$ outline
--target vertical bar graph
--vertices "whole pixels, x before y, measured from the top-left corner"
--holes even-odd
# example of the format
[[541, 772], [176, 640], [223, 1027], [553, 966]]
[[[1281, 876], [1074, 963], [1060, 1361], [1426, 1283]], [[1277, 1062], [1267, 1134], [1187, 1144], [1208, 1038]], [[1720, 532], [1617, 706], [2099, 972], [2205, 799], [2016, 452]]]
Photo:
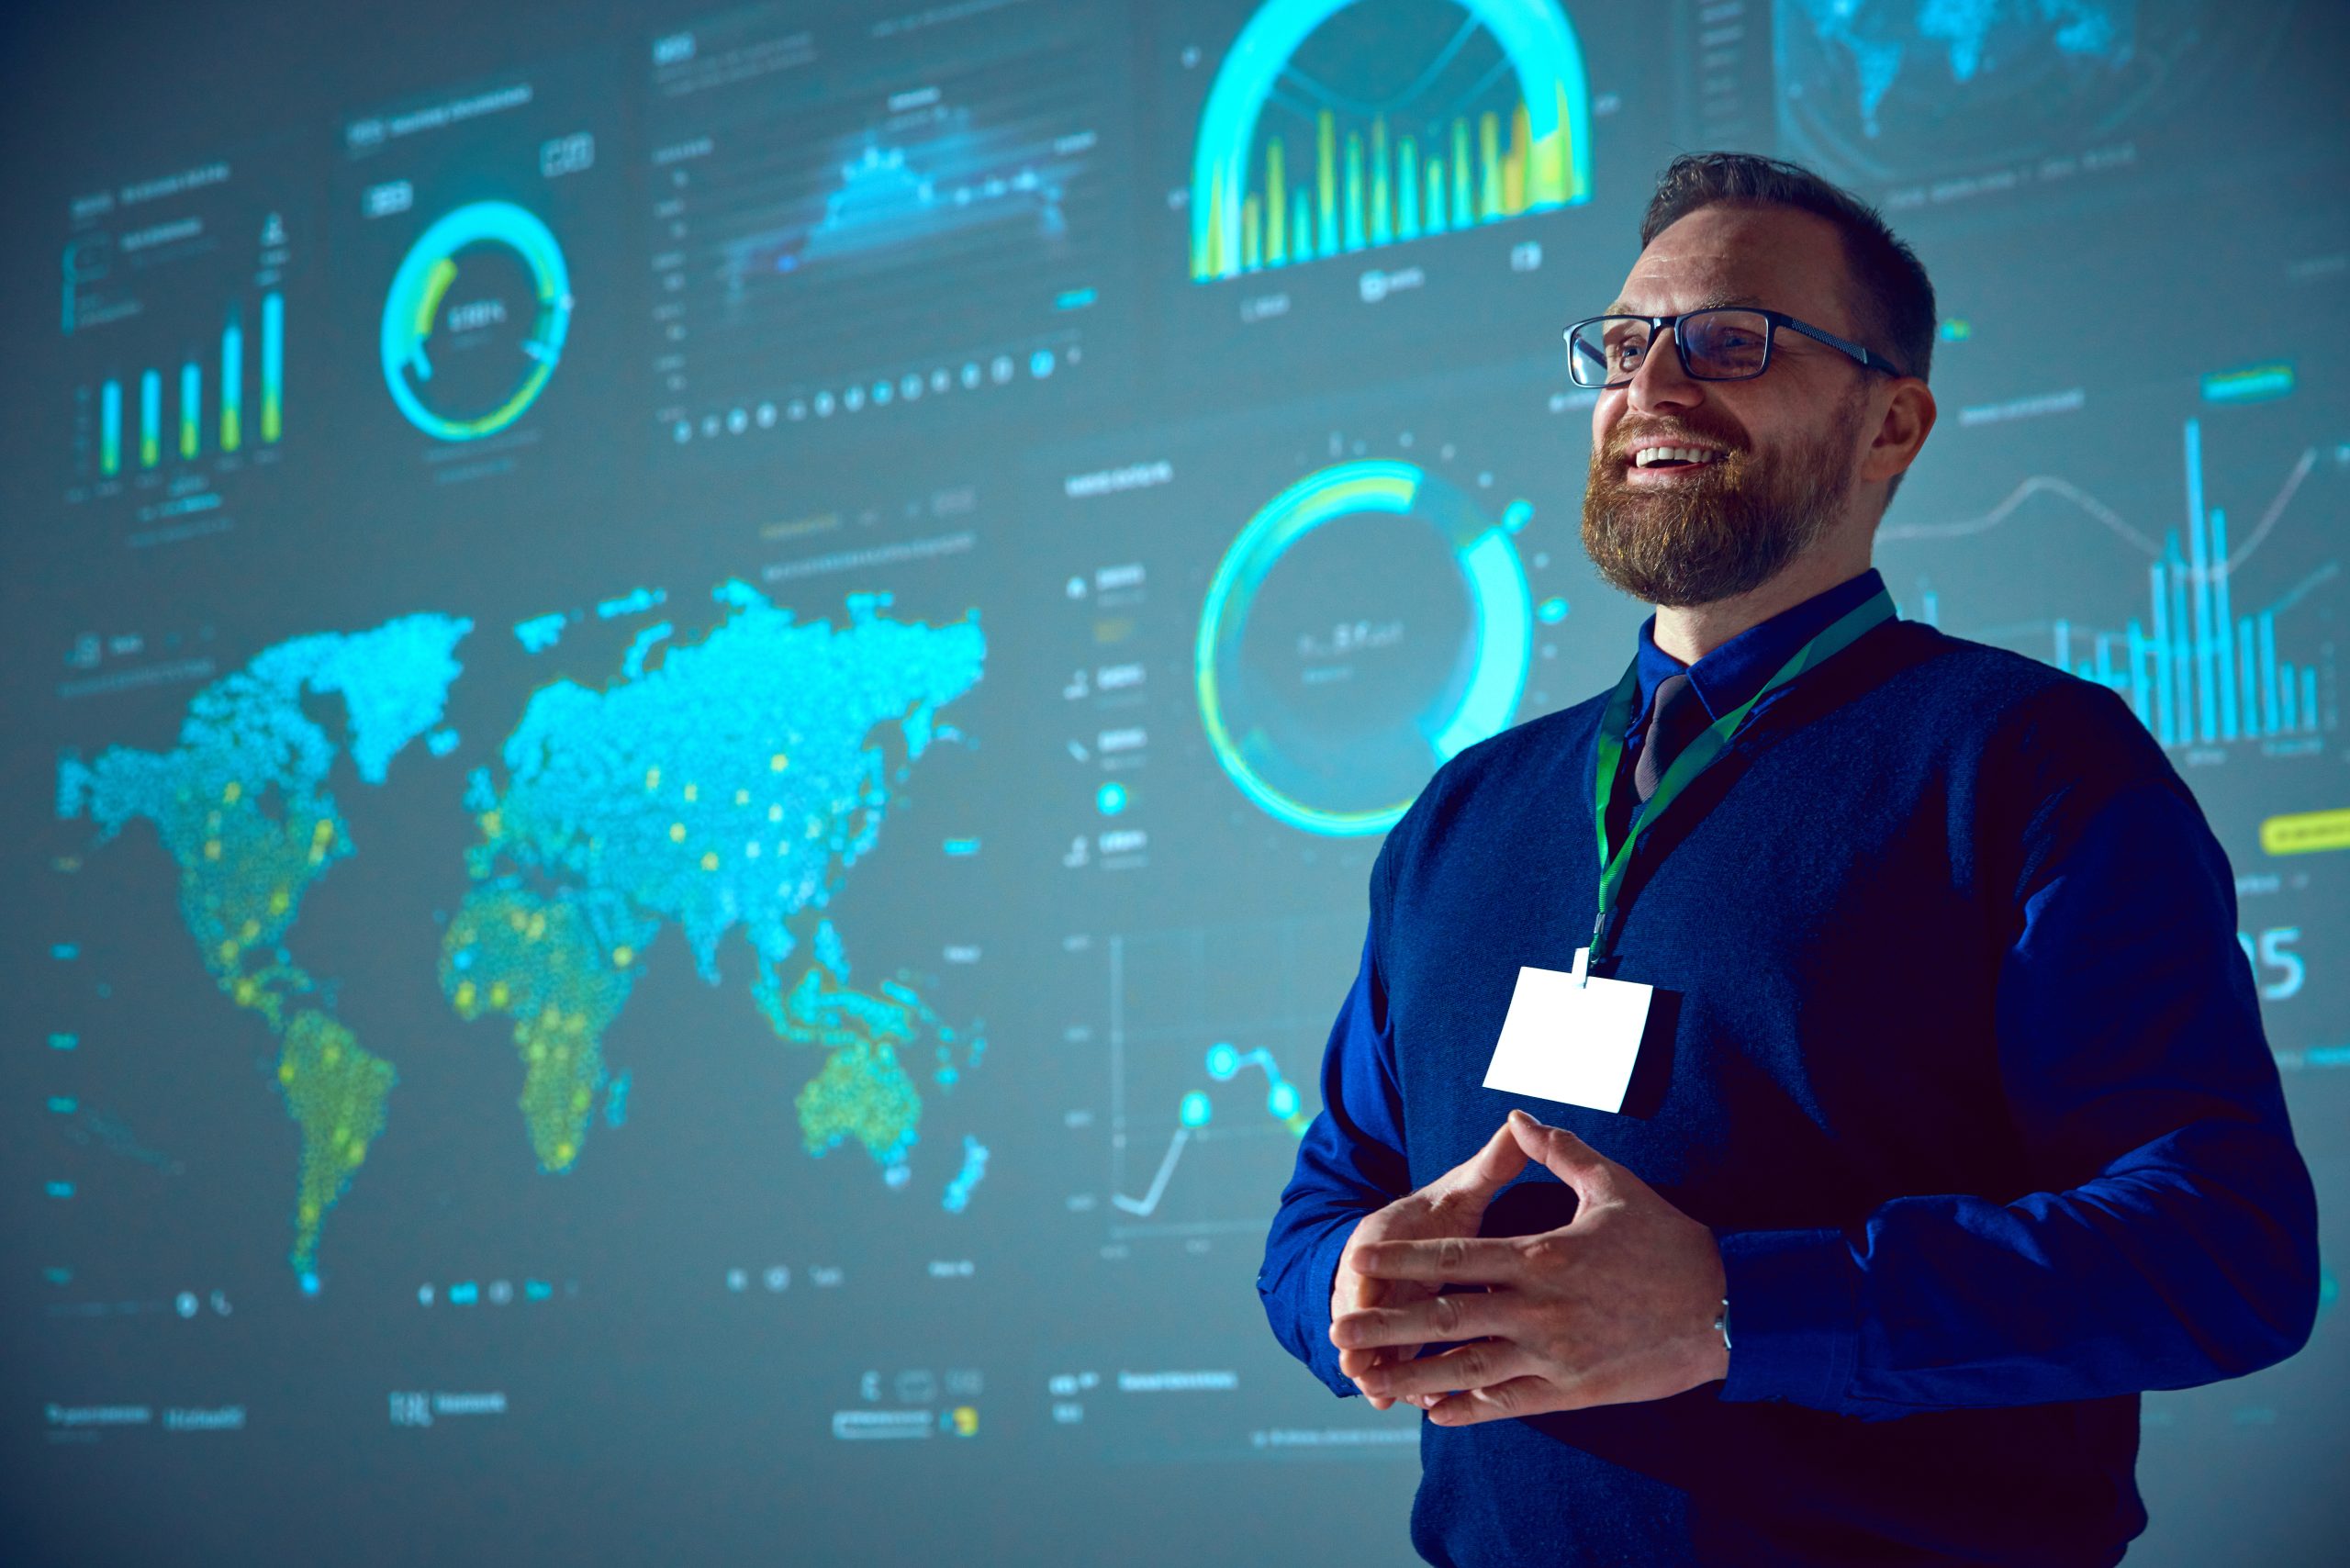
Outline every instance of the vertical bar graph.
[[[1488, 30], [1478, 13], [1416, 80], [1405, 100], [1378, 103], [1343, 63], [1327, 81], [1307, 75], [1292, 56], [1324, 25], [1357, 30], [1366, 60], [1379, 49], [1379, 25], [1341, 17], [1354, 0], [1267, 0], [1225, 56], [1202, 109], [1193, 156], [1191, 222], [1192, 277], [1204, 281], [1395, 244], [1586, 202], [1592, 194], [1589, 93], [1580, 42], [1563, 11], [1544, 5]], [[1281, 150], [1311, 126], [1315, 147], [1311, 245], [1263, 236], [1253, 249], [1248, 242], [1247, 205], [1255, 198], [1266, 224], [1275, 226], [1292, 182]]]
[[262, 302], [261, 369], [262, 385], [261, 439], [266, 443], [278, 442], [282, 432], [282, 411], [284, 342], [284, 310], [282, 296], [274, 291], [266, 294]]
[[219, 446], [223, 453], [236, 453], [241, 446], [242, 330], [240, 312], [232, 307], [221, 340]]
[[2095, 658], [2076, 658], [2076, 627], [2065, 619], [2054, 622], [2052, 663], [2119, 691], [2162, 745], [2174, 746], [2318, 734], [2324, 724], [2315, 666], [2279, 658], [2276, 608], [2238, 615], [2232, 601], [2226, 510], [2205, 506], [2201, 433], [2198, 420], [2185, 424], [2183, 453], [2188, 505], [2186, 536], [2170, 532], [2147, 576], [2147, 615], [2128, 622], [2119, 666], [2110, 658], [2108, 633], [2096, 633]]

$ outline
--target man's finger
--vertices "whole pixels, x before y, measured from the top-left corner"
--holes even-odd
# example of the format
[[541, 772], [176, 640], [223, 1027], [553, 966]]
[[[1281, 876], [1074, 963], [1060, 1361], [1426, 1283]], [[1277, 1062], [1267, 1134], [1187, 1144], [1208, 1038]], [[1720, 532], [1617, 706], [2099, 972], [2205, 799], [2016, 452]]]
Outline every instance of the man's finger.
[[1361, 1276], [1384, 1280], [1494, 1284], [1517, 1282], [1525, 1274], [1526, 1263], [1521, 1246], [1512, 1238], [1445, 1238], [1428, 1240], [1389, 1240], [1363, 1244], [1350, 1260], [1350, 1266]]
[[1467, 1339], [1507, 1334], [1516, 1327], [1518, 1299], [1512, 1294], [1467, 1292], [1449, 1294], [1399, 1307], [1364, 1309], [1345, 1314], [1332, 1325], [1331, 1338], [1341, 1350], [1341, 1365], [1349, 1350]]
[[1526, 1169], [1530, 1157], [1506, 1119], [1483, 1147], [1462, 1162], [1437, 1178], [1421, 1190], [1424, 1196], [1441, 1205], [1471, 1199], [1487, 1199]]
[[1359, 1381], [1365, 1393], [1390, 1398], [1433, 1394], [1449, 1394], [1497, 1384], [1539, 1371], [1531, 1354], [1509, 1340], [1489, 1339], [1456, 1348], [1440, 1355], [1372, 1369]]
[[1411, 1359], [1420, 1350], [1420, 1342], [1414, 1342], [1371, 1349], [1345, 1349], [1340, 1351], [1339, 1369], [1342, 1374], [1351, 1379], [1358, 1379], [1371, 1367], [1392, 1361]]
[[1605, 1182], [1609, 1163], [1606, 1158], [1569, 1129], [1546, 1124], [1521, 1109], [1513, 1111], [1504, 1126], [1525, 1156], [1544, 1165], [1581, 1196], [1593, 1182]]
[[1429, 1420], [1443, 1426], [1462, 1426], [1522, 1415], [1580, 1407], [1563, 1398], [1559, 1386], [1539, 1376], [1520, 1376], [1489, 1387], [1467, 1389], [1427, 1406]]

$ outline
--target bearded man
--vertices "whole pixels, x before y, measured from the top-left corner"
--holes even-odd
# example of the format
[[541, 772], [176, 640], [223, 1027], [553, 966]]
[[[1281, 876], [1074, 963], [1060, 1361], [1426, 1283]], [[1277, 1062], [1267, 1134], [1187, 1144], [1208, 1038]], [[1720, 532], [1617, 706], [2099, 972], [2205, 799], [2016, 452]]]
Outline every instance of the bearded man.
[[1427, 1560], [1443, 1564], [2114, 1563], [2148, 1521], [2134, 1479], [2140, 1394], [2241, 1376], [2293, 1355], [2311, 1335], [2320, 1291], [2313, 1193], [2264, 1036], [2226, 857], [2167, 757], [2113, 691], [2029, 659], [1899, 620], [1869, 557], [1878, 519], [1932, 428], [1933, 291], [1917, 257], [1866, 205], [1796, 166], [1740, 154], [1683, 157], [1662, 175], [1619, 300], [1567, 330], [1572, 379], [1598, 391], [1583, 542], [1608, 581], [1656, 607], [1617, 687], [1463, 751], [1438, 772], [1376, 857], [1361, 969], [1331, 1031], [1316, 1115], [1273, 1224], [1258, 1284], [1277, 1338], [1337, 1393], [1420, 1410], [1423, 1471], [1411, 1534]]

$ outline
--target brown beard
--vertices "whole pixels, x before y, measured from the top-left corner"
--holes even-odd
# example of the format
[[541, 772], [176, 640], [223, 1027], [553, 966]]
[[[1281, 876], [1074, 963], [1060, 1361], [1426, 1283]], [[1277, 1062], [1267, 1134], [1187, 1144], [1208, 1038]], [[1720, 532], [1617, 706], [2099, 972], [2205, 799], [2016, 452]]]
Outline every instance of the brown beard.
[[[1633, 597], [1662, 607], [1687, 608], [1737, 596], [1758, 588], [1819, 540], [1842, 512], [1855, 480], [1851, 461], [1865, 401], [1857, 387], [1840, 403], [1834, 421], [1817, 437], [1779, 456], [1762, 459], [1726, 431], [1708, 436], [1702, 427], [1683, 421], [1675, 428], [1618, 426], [1605, 448], [1594, 451], [1583, 506], [1582, 539], [1591, 561], [1607, 581]], [[1624, 466], [1629, 440], [1653, 433], [1701, 436], [1694, 444], [1723, 444], [1732, 449], [1706, 471], [1669, 489], [1648, 489], [1629, 483]]]

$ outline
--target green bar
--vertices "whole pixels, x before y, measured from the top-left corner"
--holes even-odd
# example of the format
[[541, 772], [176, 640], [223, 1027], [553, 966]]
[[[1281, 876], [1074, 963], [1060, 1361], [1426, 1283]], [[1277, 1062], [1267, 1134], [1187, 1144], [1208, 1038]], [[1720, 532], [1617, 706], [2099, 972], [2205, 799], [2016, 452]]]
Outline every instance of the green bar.
[[1314, 255], [1308, 199], [1304, 189], [1293, 193], [1292, 199], [1291, 261], [1295, 263], [1311, 260]]
[[1363, 147], [1360, 134], [1349, 132], [1345, 142], [1345, 242], [1348, 251], [1360, 250], [1365, 247]]
[[1264, 207], [1267, 234], [1266, 262], [1268, 265], [1281, 265], [1287, 259], [1286, 227], [1289, 206], [1285, 185], [1284, 152], [1281, 140], [1276, 137], [1269, 140], [1266, 156], [1266, 188]]
[[121, 390], [118, 383], [111, 379], [103, 384], [101, 397], [101, 430], [100, 473], [110, 477], [119, 472], [121, 442]]
[[262, 392], [261, 432], [263, 442], [278, 442], [282, 430], [283, 308], [282, 296], [273, 291], [263, 299], [261, 357]]
[[235, 453], [241, 445], [241, 363], [242, 339], [241, 320], [233, 308], [222, 335], [220, 385], [220, 448], [225, 453]]
[[1338, 223], [1336, 160], [1336, 137], [1334, 120], [1331, 111], [1323, 110], [1317, 118], [1317, 181], [1319, 202], [1316, 253], [1326, 257], [1338, 250]]
[[1371, 189], [1369, 230], [1371, 242], [1375, 245], [1385, 244], [1393, 238], [1391, 222], [1393, 210], [1384, 120], [1382, 116], [1374, 118], [1370, 151]]
[[1500, 159], [1498, 116], [1488, 110], [1480, 118], [1480, 151], [1482, 166], [1481, 198], [1482, 218], [1488, 222], [1505, 217]]
[[179, 452], [183, 458], [191, 459], [196, 456], [200, 449], [199, 425], [201, 397], [201, 372], [197, 364], [192, 360], [183, 364], [180, 381], [180, 421]]
[[1426, 231], [1430, 234], [1438, 234], [1446, 231], [1445, 166], [1439, 152], [1429, 159], [1426, 166]]
[[1466, 120], [1456, 118], [1453, 124], [1452, 152], [1452, 196], [1451, 226], [1456, 229], [1469, 228], [1475, 221], [1471, 199], [1472, 181], [1468, 127]]
[[1411, 137], [1400, 139], [1396, 185], [1399, 200], [1397, 232], [1399, 239], [1407, 241], [1419, 237], [1418, 172], [1416, 142]]
[[161, 377], [159, 372], [150, 368], [142, 373], [140, 383], [140, 450], [141, 467], [153, 469], [161, 461]]

